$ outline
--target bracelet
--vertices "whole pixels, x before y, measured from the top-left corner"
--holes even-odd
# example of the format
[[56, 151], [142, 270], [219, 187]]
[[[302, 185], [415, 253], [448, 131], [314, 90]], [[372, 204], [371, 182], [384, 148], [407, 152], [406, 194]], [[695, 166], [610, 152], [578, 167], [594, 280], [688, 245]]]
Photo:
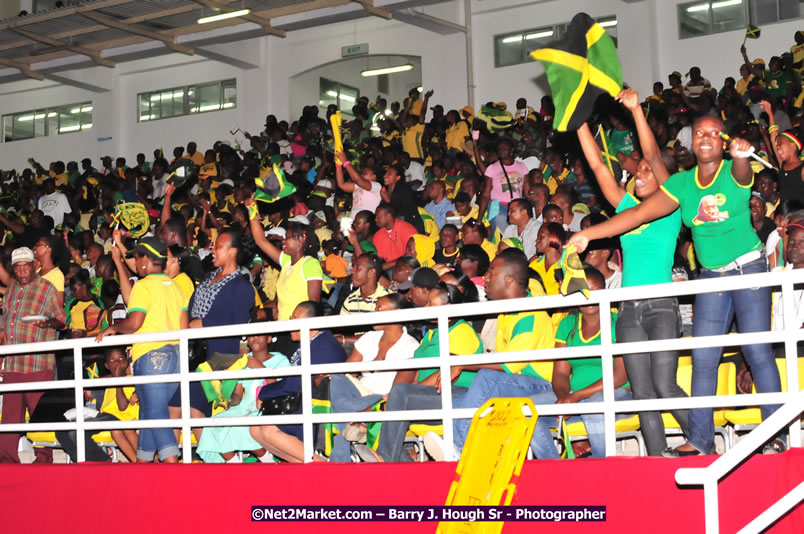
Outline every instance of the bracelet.
[[343, 163], [343, 166], [351, 166], [351, 162], [347, 160], [347, 161]]
[[255, 204], [250, 204], [248, 207], [249, 217], [249, 221], [254, 220], [258, 218], [258, 210]]
[[337, 162], [336, 163], [336, 168], [340, 168], [343, 167], [343, 163]]
[[768, 127], [768, 133], [772, 133], [779, 130], [779, 126], [777, 124], [773, 124]]

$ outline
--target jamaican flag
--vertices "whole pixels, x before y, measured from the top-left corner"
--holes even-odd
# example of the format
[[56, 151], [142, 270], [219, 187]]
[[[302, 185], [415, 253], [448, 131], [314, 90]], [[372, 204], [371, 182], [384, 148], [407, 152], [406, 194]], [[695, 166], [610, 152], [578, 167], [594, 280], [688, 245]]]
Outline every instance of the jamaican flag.
[[615, 97], [622, 88], [622, 72], [613, 40], [600, 25], [585, 13], [578, 13], [569, 24], [566, 37], [553, 43], [552, 47], [537, 49], [530, 54], [532, 58], [543, 63], [551, 90], [556, 111], [553, 123], [555, 129], [562, 132], [576, 129], [591, 116], [596, 99], [602, 94], [607, 93]]
[[602, 127], [599, 124], [597, 134], [595, 135], [595, 139], [600, 149], [603, 160], [606, 165], [614, 177], [618, 182], [621, 180], [623, 172], [618, 155], [611, 152], [610, 141]]
[[254, 180], [257, 187], [254, 197], [255, 200], [268, 203], [272, 203], [278, 200], [289, 196], [296, 192], [295, 186], [288, 181], [284, 173], [276, 163], [271, 167], [262, 167], [260, 171], [260, 176]]
[[757, 26], [753, 25], [748, 25], [746, 32], [745, 39], [758, 39], [761, 33], [761, 29]]
[[[239, 380], [235, 379], [221, 380], [201, 381], [201, 386], [208, 401], [212, 403], [214, 408], [220, 405], [227, 409], [229, 400]], [[247, 368], [248, 356], [244, 355], [229, 366], [226, 370], [236, 371]], [[196, 369], [197, 372], [210, 372], [217, 369], [213, 369], [209, 362], [203, 361]]]

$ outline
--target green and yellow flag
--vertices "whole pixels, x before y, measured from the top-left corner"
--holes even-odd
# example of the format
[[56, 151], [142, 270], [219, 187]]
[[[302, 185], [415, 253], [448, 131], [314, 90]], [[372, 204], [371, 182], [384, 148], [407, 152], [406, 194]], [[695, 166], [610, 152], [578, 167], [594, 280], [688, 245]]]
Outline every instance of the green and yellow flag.
[[257, 187], [254, 197], [255, 200], [267, 203], [273, 203], [280, 199], [291, 195], [296, 192], [295, 186], [287, 180], [285, 174], [276, 163], [271, 167], [265, 166], [260, 168], [260, 176], [254, 180]]
[[556, 130], [563, 132], [570, 130], [575, 130], [591, 116], [596, 99], [603, 93], [608, 93], [614, 98], [622, 88], [622, 71], [614, 42], [604, 29], [585, 13], [580, 13], [574, 16], [568, 27], [566, 37], [553, 43], [551, 47], [534, 50], [530, 55], [544, 65], [556, 110], [553, 125]]
[[746, 32], [745, 39], [758, 39], [761, 33], [761, 29], [757, 26], [753, 25], [748, 25]]

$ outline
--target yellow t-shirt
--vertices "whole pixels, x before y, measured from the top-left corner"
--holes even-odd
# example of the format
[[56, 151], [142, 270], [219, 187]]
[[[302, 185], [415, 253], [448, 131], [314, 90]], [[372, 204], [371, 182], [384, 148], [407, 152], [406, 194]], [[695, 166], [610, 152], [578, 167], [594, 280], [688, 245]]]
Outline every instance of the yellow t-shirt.
[[200, 151], [196, 150], [192, 155], [187, 154], [183, 157], [188, 158], [192, 161], [194, 165], [199, 166], [204, 165], [205, 161], [204, 155]]
[[403, 150], [408, 153], [411, 158], [416, 159], [424, 159], [424, 154], [422, 146], [422, 139], [424, 131], [424, 124], [418, 123], [413, 126], [405, 129], [402, 135], [402, 140]]
[[[137, 420], [139, 417], [139, 404], [129, 404], [125, 410], [120, 411], [116, 397], [116, 388], [110, 387], [105, 390], [100, 412], [109, 414], [114, 416], [121, 421], [126, 421]], [[135, 387], [131, 386], [124, 386], [123, 391], [126, 397], [130, 399], [135, 392]]]
[[544, 288], [547, 295], [555, 295], [559, 294], [559, 284], [555, 278], [555, 272], [558, 267], [558, 261], [549, 268], [545, 268], [545, 256], [542, 256], [530, 263], [530, 267], [540, 275], [544, 284]]
[[466, 140], [470, 135], [469, 129], [465, 121], [458, 121], [446, 130], [446, 137], [447, 149], [455, 149], [462, 153], [463, 147]]
[[553, 195], [560, 184], [563, 183], [566, 178], [570, 173], [569, 169], [564, 168], [561, 174], [557, 178], [551, 175], [548, 179], [547, 184], [550, 194]]
[[64, 288], [65, 278], [63, 272], [58, 268], [54, 268], [46, 274], [40, 276], [42, 278], [49, 281], [54, 287], [58, 292], [64, 292]]
[[195, 285], [191, 278], [185, 273], [181, 273], [174, 277], [173, 281], [177, 283], [183, 294], [186, 298], [188, 302], [192, 296], [195, 289]]
[[497, 250], [497, 246], [492, 243], [486, 239], [484, 239], [480, 246], [486, 252], [489, 257], [489, 261], [492, 261], [496, 256]]
[[295, 263], [291, 265], [291, 257], [283, 252], [280, 257], [281, 272], [277, 281], [277, 304], [279, 320], [289, 320], [297, 305], [309, 299], [307, 282], [311, 280], [323, 280], [323, 272], [319, 261], [315, 258], [305, 256]]
[[[180, 285], [163, 273], [153, 273], [135, 283], [132, 289], [128, 305], [128, 312], [140, 311], [145, 313], [145, 319], [142, 325], [135, 333], [146, 333], [176, 330], [181, 329], [181, 314], [188, 309], [189, 298], [184, 295]], [[137, 343], [132, 346], [131, 353], [133, 362], [146, 353], [177, 342], [178, 341], [160, 342]]]
[[[495, 352], [511, 352], [536, 350], [554, 348], [555, 344], [554, 330], [549, 316], [544, 310], [511, 314], [503, 314], [498, 316], [497, 321]], [[552, 361], [534, 361], [532, 362], [518, 362], [502, 364], [503, 368], [510, 373], [537, 376], [549, 381], [552, 377]]]
[[266, 297], [270, 300], [275, 300], [277, 292], [277, 285], [280, 273], [280, 271], [271, 265], [267, 265], [264, 270], [263, 279], [263, 291]]

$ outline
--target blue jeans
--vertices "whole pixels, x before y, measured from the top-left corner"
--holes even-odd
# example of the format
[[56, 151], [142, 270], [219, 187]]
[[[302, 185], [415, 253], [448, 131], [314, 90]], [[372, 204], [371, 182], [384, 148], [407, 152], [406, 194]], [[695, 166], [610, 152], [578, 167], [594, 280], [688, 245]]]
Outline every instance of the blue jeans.
[[[474, 379], [466, 395], [455, 399], [454, 408], [475, 408], [479, 407], [490, 398], [499, 397], [530, 397], [535, 404], [553, 404], [556, 400], [551, 383], [539, 377], [516, 374], [510, 374], [489, 369], [481, 369]], [[559, 457], [550, 430], [551, 423], [556, 421], [552, 418], [539, 417], [531, 441], [531, 447], [536, 457], [540, 459]], [[464, 447], [471, 422], [471, 418], [454, 421], [454, 434], [455, 446], [460, 450]]]
[[[140, 420], [170, 419], [169, 408], [169, 401], [179, 387], [179, 383], [160, 383], [156, 384], [136, 384], [136, 392], [140, 400]], [[160, 460], [173, 456], [178, 456], [179, 450], [173, 430], [169, 428], [146, 428], [139, 431], [137, 459], [152, 462], [157, 452]], [[141, 356], [133, 363], [134, 376], [162, 375], [179, 372], [179, 345], [166, 345]]]
[[[616, 337], [618, 342], [630, 342], [678, 338], [681, 330], [681, 321], [677, 298], [656, 298], [638, 301], [629, 301], [622, 304], [616, 326]], [[624, 355], [624, 361], [635, 400], [648, 399], [686, 397], [686, 393], [677, 384], [678, 351], [658, 351], [653, 353], [630, 354]], [[657, 411], [639, 413], [640, 429], [645, 439], [648, 455], [658, 457], [667, 446], [665, 431], [661, 413]], [[689, 436], [689, 410], [671, 410], [685, 436]]]
[[[403, 383], [396, 383], [387, 396], [386, 411], [424, 410], [433, 409], [438, 409], [442, 407], [441, 396], [433, 386]], [[413, 461], [408, 454], [403, 454], [404, 438], [412, 421], [386, 421], [382, 423], [377, 452], [386, 462]], [[453, 386], [452, 390], [454, 407], [459, 398], [467, 392], [466, 388]], [[439, 425], [442, 421], [431, 421], [424, 424]]]
[[[591, 450], [591, 457], [601, 458], [605, 456], [604, 415], [601, 413], [572, 416], [567, 420], [568, 424], [580, 421], [584, 422]], [[615, 391], [615, 401], [628, 400], [632, 399], [631, 391], [618, 387]], [[581, 401], [581, 403], [592, 402], [599, 402], [603, 401], [603, 392], [601, 391]], [[631, 416], [631, 414], [616, 414], [616, 419], [623, 419]]]
[[[732, 319], [736, 316], [738, 331], [742, 333], [768, 331], [770, 326], [771, 288], [764, 288], [698, 294], [696, 297], [693, 330], [694, 337], [727, 334]], [[782, 387], [770, 344], [762, 343], [742, 346], [743, 354], [752, 374], [758, 393], [779, 392]], [[710, 396], [716, 394], [718, 365], [722, 354], [722, 347], [693, 349], [692, 396]], [[690, 410], [689, 417], [690, 436], [689, 443], [702, 453], [709, 454], [714, 446], [713, 408], [698, 408]], [[726, 272], [717, 272], [701, 269], [698, 279], [709, 279], [746, 274], [767, 272], [767, 261], [762, 257], [743, 266]], [[776, 405], [762, 405], [761, 412], [763, 420], [771, 415], [780, 406]]]
[[[376, 394], [362, 396], [352, 382], [343, 375], [332, 375], [330, 383], [330, 399], [333, 413], [355, 412], [364, 410], [381, 399], [384, 395]], [[330, 456], [330, 461], [350, 462], [350, 443], [344, 439], [343, 434], [346, 424], [337, 422], [336, 426], [341, 433], [334, 435], [332, 452]]]
[[503, 203], [499, 202], [499, 213], [489, 221], [490, 223], [490, 237], [494, 235], [495, 230], [498, 229], [503, 232], [509, 224], [507, 216], [508, 214], [508, 205]]

